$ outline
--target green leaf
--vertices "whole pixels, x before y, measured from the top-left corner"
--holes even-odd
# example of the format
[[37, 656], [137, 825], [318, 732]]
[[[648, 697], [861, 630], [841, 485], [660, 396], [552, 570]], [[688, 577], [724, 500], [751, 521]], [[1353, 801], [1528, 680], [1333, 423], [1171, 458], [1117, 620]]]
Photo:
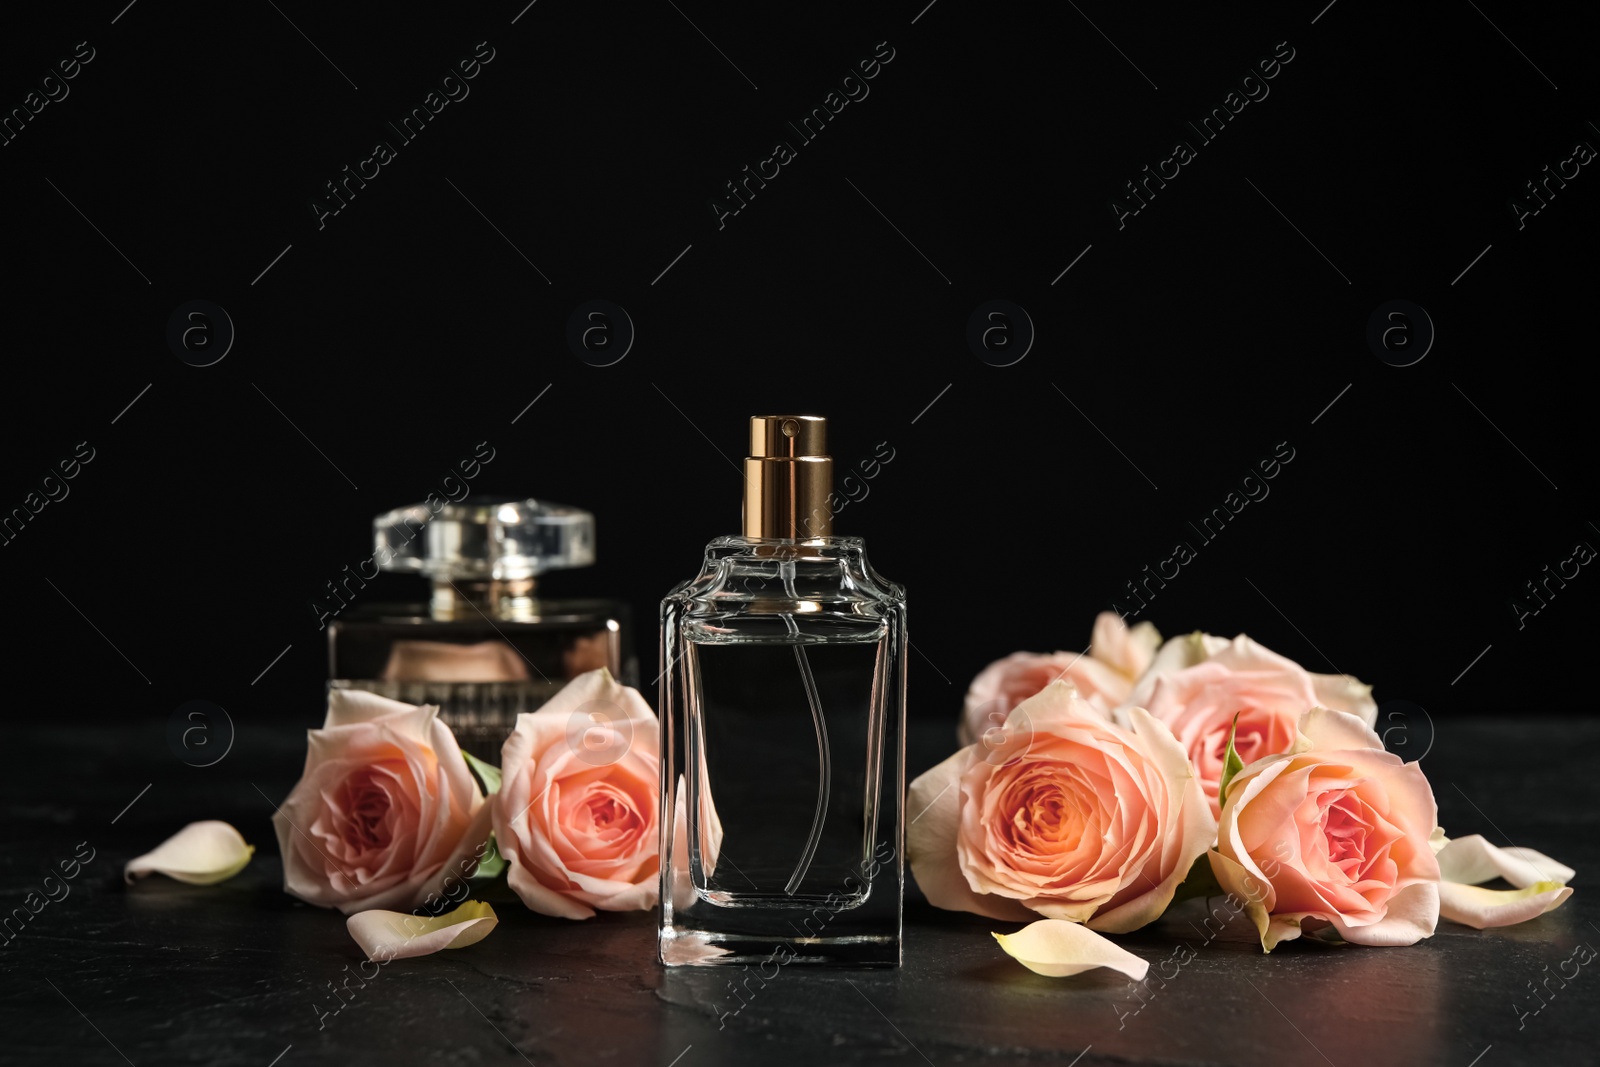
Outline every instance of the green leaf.
[[1196, 858], [1186, 876], [1176, 889], [1169, 907], [1182, 901], [1199, 897], [1208, 898], [1225, 895], [1214, 874], [1207, 851]]
[[499, 852], [492, 832], [487, 841], [487, 850], [478, 863], [476, 870], [469, 876], [469, 880], [479, 882], [491, 880], [499, 876], [506, 869], [507, 861]]
[[482, 784], [486, 795], [492, 796], [501, 789], [502, 775], [500, 768], [479, 759], [464, 751], [463, 756]]
[[1236, 752], [1234, 741], [1237, 724], [1238, 714], [1236, 714], [1230, 728], [1227, 744], [1222, 777], [1219, 784], [1219, 806], [1225, 804], [1229, 787], [1236, 774], [1243, 769], [1244, 764]]

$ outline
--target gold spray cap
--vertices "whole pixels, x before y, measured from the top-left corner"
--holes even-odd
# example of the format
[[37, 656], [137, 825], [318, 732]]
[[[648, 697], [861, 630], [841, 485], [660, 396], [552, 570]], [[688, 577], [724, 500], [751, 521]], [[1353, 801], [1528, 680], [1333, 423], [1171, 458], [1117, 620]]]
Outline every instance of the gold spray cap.
[[832, 457], [826, 454], [826, 418], [806, 415], [769, 415], [750, 418], [750, 453], [745, 460], [744, 537], [803, 540], [831, 536], [831, 509], [828, 502], [832, 483]]

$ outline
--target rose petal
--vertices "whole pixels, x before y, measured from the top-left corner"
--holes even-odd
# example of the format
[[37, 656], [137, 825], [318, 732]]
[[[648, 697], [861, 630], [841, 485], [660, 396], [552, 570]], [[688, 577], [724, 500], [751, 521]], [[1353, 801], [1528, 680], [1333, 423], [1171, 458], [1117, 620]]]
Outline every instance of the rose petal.
[[1553, 882], [1538, 882], [1525, 888], [1499, 891], [1444, 881], [1439, 887], [1441, 916], [1454, 922], [1481, 929], [1513, 925], [1539, 916], [1559, 906], [1572, 894], [1572, 889]]
[[324, 728], [367, 722], [393, 713], [413, 710], [413, 705], [387, 698], [363, 690], [332, 688], [329, 692]]
[[508, 863], [507, 873], [508, 885], [529, 909], [543, 915], [574, 920], [583, 920], [595, 917], [595, 909], [547, 887], [523, 866]]
[[1148, 963], [1080, 924], [1062, 920], [1046, 919], [1034, 922], [1012, 935], [992, 934], [1003, 950], [1035, 973], [1050, 977], [1063, 977], [1102, 967], [1120, 971], [1136, 982], [1142, 980], [1148, 971]]
[[1371, 695], [1372, 687], [1349, 675], [1332, 675], [1312, 674], [1313, 689], [1321, 706], [1354, 715], [1369, 727], [1373, 727], [1377, 720], [1378, 707]]
[[1440, 914], [1444, 885], [1431, 882], [1422, 882], [1406, 886], [1389, 899], [1384, 917], [1368, 925], [1352, 926], [1337, 918], [1332, 919], [1332, 924], [1346, 941], [1356, 944], [1381, 947], [1408, 946], [1433, 935]]
[[1096, 618], [1092, 632], [1090, 652], [1091, 657], [1112, 667], [1131, 681], [1141, 676], [1153, 660], [1156, 651], [1161, 644], [1161, 636], [1153, 624], [1147, 621], [1139, 623], [1130, 629], [1119, 614], [1114, 612], [1101, 612]]
[[529, 680], [526, 661], [504, 640], [490, 640], [468, 645], [451, 642], [416, 640], [398, 640], [391, 645], [389, 658], [379, 677], [385, 681], [468, 682], [524, 682]]
[[[602, 667], [574, 679], [536, 712], [522, 713], [502, 748], [502, 787], [492, 800], [492, 814], [497, 846], [507, 862], [508, 885], [534, 912], [571, 919], [588, 919], [598, 910], [644, 910], [656, 905], [659, 885], [659, 859], [657, 852], [658, 723], [646, 700], [635, 689], [621, 685]], [[629, 837], [596, 833], [582, 805], [602, 795], [628, 809]], [[588, 747], [591, 736], [604, 744], [602, 749]]]
[[1004, 725], [1009, 729], [1023, 732], [1025, 741], [1033, 731], [1041, 731], [1069, 720], [1077, 719], [1103, 723], [1108, 720], [1108, 715], [1086, 701], [1076, 686], [1069, 680], [1059, 679], [1052, 681], [1032, 697], [1020, 703], [1008, 715]]
[[1220, 886], [1235, 901], [1241, 904], [1258, 931], [1264, 953], [1270, 953], [1279, 942], [1300, 937], [1299, 921], [1271, 915], [1268, 910], [1275, 902], [1275, 895], [1271, 885], [1258, 871], [1245, 866], [1218, 851], [1210, 851], [1207, 855], [1213, 874]]
[[1479, 835], [1449, 840], [1437, 853], [1442, 878], [1448, 882], [1475, 885], [1501, 877], [1521, 889], [1543, 882], [1565, 885], [1575, 877], [1575, 870], [1531, 849], [1497, 847]]
[[732, 950], [719, 946], [705, 943], [694, 938], [681, 936], [662, 940], [660, 947], [661, 961], [668, 966], [701, 965], [731, 954]]
[[1102, 719], [1108, 718], [1112, 707], [1125, 702], [1131, 686], [1131, 679], [1116, 668], [1089, 655], [1059, 651], [1054, 653], [1016, 652], [989, 665], [973, 679], [965, 698], [958, 738], [960, 745], [981, 743], [992, 728], [1000, 726], [1011, 711], [1055, 681], [1067, 682], [1098, 710]]
[[128, 883], [152, 873], [159, 873], [188, 884], [207, 885], [219, 883], [236, 875], [247, 865], [255, 849], [245, 841], [236, 829], [226, 822], [212, 820], [191, 823], [150, 852], [129, 861], [123, 872]]
[[1148, 708], [1155, 684], [1159, 678], [1201, 663], [1230, 645], [1227, 639], [1196, 631], [1192, 633], [1171, 638], [1161, 644], [1150, 664], [1139, 678], [1125, 703]]
[[[377, 908], [412, 907], [437, 897], [449, 880], [465, 878], [477, 863], [474, 854], [488, 838], [489, 808], [451, 733], [433, 706], [413, 706], [359, 691], [334, 689], [329, 695], [329, 727], [310, 731], [304, 775], [273, 816], [284, 867], [284, 890], [308, 902], [350, 913]], [[382, 824], [384, 847], [354, 847], [344, 839], [348, 814], [343, 784], [354, 774], [363, 774], [387, 797], [390, 806]]]
[[385, 910], [368, 910], [349, 916], [346, 927], [370, 961], [380, 962], [426, 955], [445, 949], [462, 948], [482, 940], [496, 927], [498, 920], [493, 908], [486, 902], [467, 901], [451, 911], [435, 917], [426, 917]]
[[1301, 737], [1297, 747], [1299, 751], [1331, 752], [1362, 749], [1383, 749], [1382, 739], [1357, 715], [1324, 707], [1315, 707], [1306, 711], [1301, 717], [1298, 728]]
[[907, 810], [911, 817], [906, 830], [907, 849], [913, 876], [930, 904], [943, 909], [970, 912], [997, 919], [1026, 922], [1033, 914], [1015, 900], [973, 892], [959, 865], [956, 845], [960, 823], [960, 776], [973, 751], [971, 747], [961, 750], [914, 780], [908, 792]]
[[[673, 908], [685, 911], [697, 901], [690, 865], [690, 838], [687, 815], [687, 785], [685, 776], [680, 774], [675, 794], [674, 807], [673, 850], [671, 860], [671, 889]], [[702, 768], [701, 776], [700, 821], [702, 825], [700, 844], [702, 869], [708, 878], [713, 874], [722, 842], [723, 828], [706, 786], [707, 776]], [[702, 750], [701, 759], [704, 767], [704, 755]]]
[[1197, 631], [1172, 638], [1161, 645], [1150, 668], [1150, 673], [1169, 673], [1195, 665], [1208, 659], [1230, 646], [1229, 639]]
[[1142, 708], [1132, 708], [1127, 711], [1133, 731], [1147, 742], [1153, 763], [1168, 780], [1167, 839], [1163, 846], [1170, 854], [1170, 872], [1161, 884], [1153, 884], [1147, 875], [1141, 875], [1141, 883], [1148, 891], [1105, 910], [1091, 921], [1096, 929], [1116, 933], [1129, 932], [1152, 921], [1164, 912], [1196, 860], [1206, 853], [1216, 839], [1217, 826], [1198, 780], [1181, 745], [1166, 726], [1153, 719]]

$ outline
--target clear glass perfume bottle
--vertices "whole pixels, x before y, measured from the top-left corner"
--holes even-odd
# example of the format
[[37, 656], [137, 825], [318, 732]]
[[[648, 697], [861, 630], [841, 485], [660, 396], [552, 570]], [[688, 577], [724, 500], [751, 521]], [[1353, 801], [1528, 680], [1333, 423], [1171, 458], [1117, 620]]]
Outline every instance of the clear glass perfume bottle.
[[[594, 516], [581, 509], [536, 500], [470, 497], [435, 510], [424, 504], [396, 509], [373, 519], [375, 550], [369, 575], [360, 566], [342, 590], [354, 602], [328, 625], [331, 686], [359, 688], [413, 704], [435, 704], [464, 750], [498, 765], [501, 746], [520, 712], [534, 711], [577, 674], [604, 666], [627, 685], [636, 682], [626, 605], [605, 599], [552, 599], [539, 596], [536, 584], [542, 574], [592, 564], [595, 558]], [[421, 575], [431, 579], [433, 594], [428, 604], [365, 604], [359, 597], [363, 577], [375, 577], [378, 570]]]
[[809, 416], [770, 416], [751, 419], [751, 455], [745, 462], [744, 535], [711, 541], [699, 576], [675, 588], [661, 603], [662, 869], [659, 956], [665, 965], [827, 963], [863, 966], [899, 965], [902, 904], [906, 618], [904, 590], [871, 569], [862, 539], [831, 536], [831, 462], [825, 447], [825, 419]]

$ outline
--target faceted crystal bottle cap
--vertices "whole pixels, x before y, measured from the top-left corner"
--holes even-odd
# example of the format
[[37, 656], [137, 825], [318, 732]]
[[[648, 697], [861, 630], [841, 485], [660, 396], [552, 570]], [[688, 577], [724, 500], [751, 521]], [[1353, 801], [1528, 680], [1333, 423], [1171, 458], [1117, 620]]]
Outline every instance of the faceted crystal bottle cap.
[[578, 508], [531, 499], [469, 497], [457, 503], [447, 503], [436, 513], [426, 503], [399, 508], [375, 517], [373, 527], [377, 562], [383, 570], [427, 575], [435, 579], [515, 580], [531, 578], [545, 572], [591, 565], [595, 559], [595, 530], [593, 514]]

